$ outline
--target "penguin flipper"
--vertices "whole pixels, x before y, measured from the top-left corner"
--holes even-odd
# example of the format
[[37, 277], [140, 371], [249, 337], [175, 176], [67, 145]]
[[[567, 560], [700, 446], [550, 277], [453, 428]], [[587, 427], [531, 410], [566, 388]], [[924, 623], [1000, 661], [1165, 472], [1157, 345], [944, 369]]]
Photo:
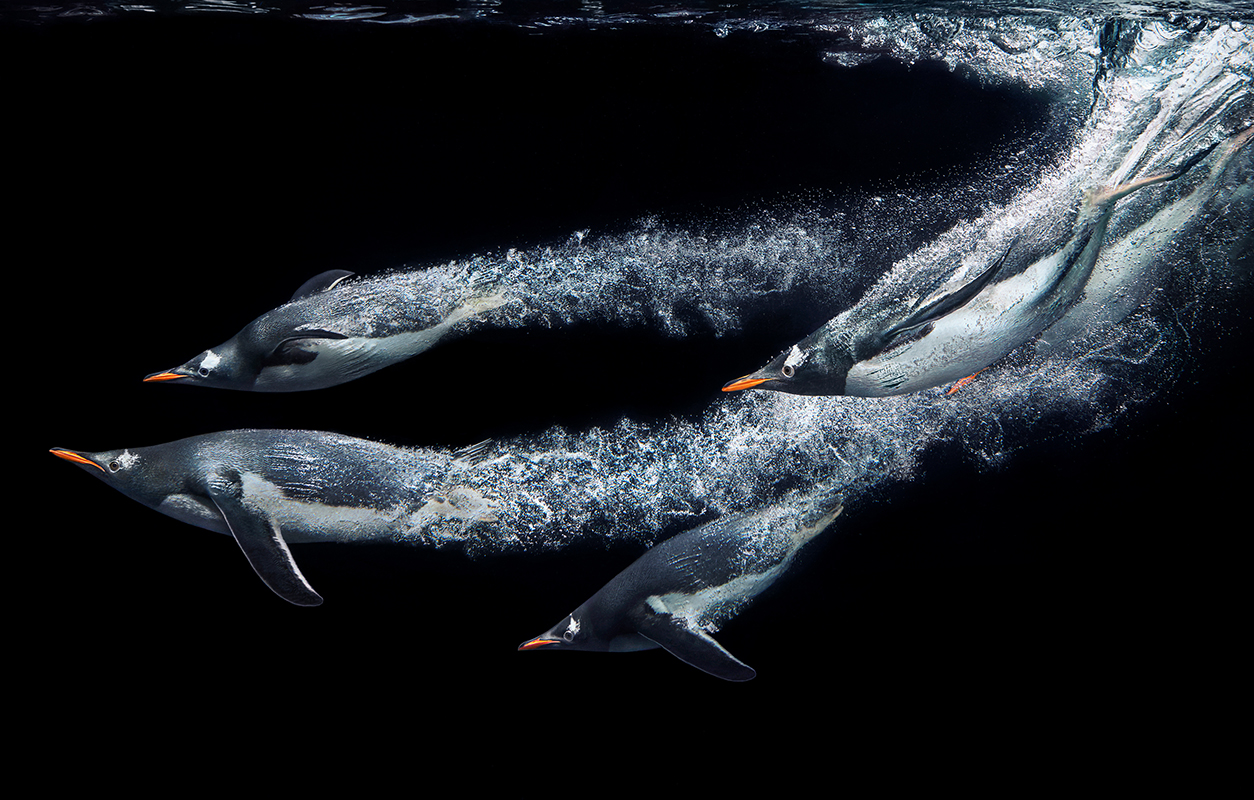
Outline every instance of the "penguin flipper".
[[301, 364], [306, 364], [317, 358], [317, 347], [321, 340], [344, 340], [350, 338], [337, 332], [318, 329], [310, 329], [297, 336], [290, 337], [280, 342], [262, 362], [265, 367]]
[[636, 623], [638, 633], [654, 642], [681, 660], [716, 677], [731, 681], [747, 681], [755, 677], [756, 673], [752, 668], [740, 661], [702, 630], [692, 628], [670, 614], [653, 612], [648, 610], [638, 616]]
[[259, 516], [244, 506], [239, 495], [237, 483], [232, 482], [227, 486], [212, 485], [209, 491], [210, 498], [223, 516], [228, 528], [257, 574], [269, 588], [285, 600], [300, 606], [318, 606], [324, 600], [310, 585], [298, 568], [276, 522]]
[[293, 294], [289, 302], [297, 300], [306, 296], [333, 288], [342, 281], [355, 275], [350, 271], [338, 269], [324, 272], [311, 278], [302, 284]]
[[1004, 264], [1018, 240], [1017, 236], [1004, 254], [978, 276], [960, 288], [917, 308], [905, 319], [885, 331], [882, 340], [886, 343], [898, 335], [930, 323], [965, 305], [989, 284]]

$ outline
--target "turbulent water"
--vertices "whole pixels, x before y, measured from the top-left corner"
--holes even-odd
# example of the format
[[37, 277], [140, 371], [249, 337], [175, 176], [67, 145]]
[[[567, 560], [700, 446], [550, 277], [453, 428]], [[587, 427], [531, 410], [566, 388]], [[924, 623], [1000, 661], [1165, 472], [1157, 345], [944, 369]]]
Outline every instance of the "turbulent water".
[[[1042, 247], [1064, 235], [1085, 188], [1153, 174], [1254, 123], [1251, 89], [1254, 13], [1241, 4], [1093, 4], [1085, 9], [988, 4], [956, 13], [939, 4], [794, 4], [744, 7], [571, 4], [530, 13], [495, 3], [430, 4], [96, 3], [7, 5], [4, 35], [56, 38], [67, 24], [88, 44], [96, 21], [143, 28], [249, 19], [271, 35], [335, 39], [338, 30], [439, 28], [454, 41], [463, 29], [495, 26], [540, 37], [594, 36], [638, 29], [712, 39], [798, 43], [828, 75], [862, 81], [886, 61], [957, 76], [995, 97], [1003, 89], [1031, 107], [1032, 130], [996, 141], [957, 174], [950, 166], [779, 198], [772, 193], [705, 214], [652, 213], [612, 225], [572, 224], [557, 237], [499, 233], [484, 247], [445, 246], [438, 257], [387, 252], [378, 229], [350, 217], [358, 196], [334, 207], [347, 228], [382, 253], [364, 266], [332, 260], [318, 268], [349, 267], [380, 281], [414, 281], [430, 293], [491, 292], [503, 302], [463, 331], [468, 341], [608, 330], [649, 331], [673, 345], [739, 337], [775, 323], [800, 336], [851, 305], [930, 295], [977, 272], [1017, 234]], [[726, 513], [840, 494], [850, 517], [892, 481], [920, 481], [920, 458], [940, 445], [994, 465], [1046, 441], [1109, 429], [1131, 410], [1153, 403], [1181, 373], [1195, 334], [1248, 278], [1254, 148], [1246, 148], [1218, 175], [1209, 159], [1176, 183], [1139, 192], [1118, 204], [1089, 292], [1068, 316], [951, 396], [942, 389], [883, 399], [804, 397], [762, 392], [716, 395], [697, 412], [657, 416], [627, 410], [616, 423], [553, 425], [553, 419], [497, 438], [483, 462], [457, 465], [448, 477], [492, 502], [492, 522], [443, 518], [405, 534], [410, 541], [483, 555], [557, 551], [576, 544], [651, 543]], [[142, 92], [160, 59], [114, 74], [111, 58], [74, 62], [49, 94], [61, 103], [43, 140], [59, 164], [98, 168], [85, 180], [39, 180], [31, 206], [57, 220], [45, 250], [84, 240], [77, 263], [107, 266], [170, 226], [181, 236], [150, 260], [151, 274], [100, 266], [69, 313], [58, 306], [59, 353], [91, 390], [55, 416], [55, 445], [96, 448], [146, 444], [231, 427], [310, 427], [307, 403], [317, 404], [317, 428], [354, 425], [353, 434], [446, 452], [483, 437], [433, 433], [428, 418], [458, 412], [457, 374], [426, 372], [427, 353], [386, 371], [408, 378], [382, 397], [363, 379], [359, 395], [263, 400], [139, 392], [137, 378], [226, 337], [284, 296], [260, 296], [253, 273], [301, 259], [286, 247], [253, 248], [243, 240], [216, 263], [193, 261], [225, 229], [265, 228], [317, 178], [265, 197], [288, 174], [257, 160], [257, 181], [229, 187], [221, 215], [160, 210], [219, 186], [191, 165], [220, 151], [281, 161], [293, 140], [249, 127], [275, 95], [165, 118], [165, 94]], [[341, 152], [333, 139], [299, 155], [311, 174], [335, 155], [365, 169], [424, 160], [437, 166], [443, 153], [411, 153], [391, 139], [386, 153]], [[168, 171], [142, 187], [154, 198], [133, 216], [121, 198], [135, 170]], [[387, 101], [438, 92], [439, 81], [424, 72], [408, 84], [383, 81]], [[231, 67], [233, 29], [196, 76], [207, 85]], [[90, 221], [103, 213], [126, 243], [98, 253]], [[540, 164], [501, 185], [613, 162]], [[368, 81], [346, 88], [327, 80], [326, 95], [353, 109], [344, 97], [371, 96]], [[725, 381], [756, 368], [790, 341], [777, 341], [771, 350], [749, 353]], [[385, 427], [368, 403], [403, 409], [414, 421]], [[489, 404], [494, 418], [513, 414], [513, 396], [504, 389]], [[128, 289], [102, 310], [93, 295], [115, 285]], [[753, 166], [748, 159], [716, 165], [732, 176]], [[580, 373], [577, 363], [552, 365], [559, 380]], [[300, 263], [287, 291], [318, 270]], [[657, 385], [688, 365], [663, 363]], [[426, 220], [405, 220], [405, 235], [420, 236]], [[684, 143], [691, 158], [700, 159], [709, 142]], [[254, 580], [241, 559], [224, 566]], [[282, 89], [304, 77], [278, 71]], [[458, 215], [475, 220], [481, 209], [469, 203]], [[64, 494], [74, 491], [60, 475], [50, 479]], [[228, 326], [216, 334], [201, 330], [212, 320]], [[661, 130], [641, 125], [641, 141]], [[168, 541], [168, 526], [148, 541]]]
[[[1053, 434], [1103, 430], [1128, 408], [1151, 399], [1172, 369], [1180, 329], [1155, 307], [1139, 307], [1173, 267], [1185, 282], [1184, 310], [1200, 303], [1248, 241], [1251, 154], [1247, 148], [1224, 170], [1198, 169], [1167, 191], [1146, 190], [1119, 203], [1097, 273], [1117, 277], [1093, 288], [1060, 326], [1068, 349], [1026, 346], [981, 376], [976, 386], [950, 397], [941, 389], [885, 399], [804, 397], [748, 392], [713, 403], [699, 419], [647, 424], [626, 419], [613, 428], [574, 432], [559, 428], [497, 442], [494, 457], [454, 478], [497, 504], [494, 522], [469, 526], [454, 519], [411, 534], [414, 541], [463, 542], [472, 553], [554, 548], [582, 538], [652, 540], [707, 518], [776, 500], [783, 490], [839, 487], [850, 504], [885, 479], [910, 476], [920, 451], [947, 439], [992, 462]], [[1058, 125], [1080, 120], [1060, 136], [1069, 143], [1052, 161], [1010, 162], [1004, 169], [1020, 184], [1008, 201], [987, 206], [896, 262], [870, 289], [863, 303], [927, 296], [948, 282], [970, 280], [1014, 240], [1047, 253], [1064, 239], [1085, 189], [1160, 172], [1251, 124], [1251, 30], [1237, 23], [1176, 26], [1160, 21], [1112, 26], [1072, 19], [987, 21], [880, 19], [845, 24], [844, 34], [865, 50], [908, 60], [925, 54], [974, 71], [985, 81], [1020, 82], [1049, 93]], [[677, 337], [695, 331], [738, 332], [744, 316], [792, 297], [834, 307], [867, 279], [862, 258], [871, 238], [893, 238], [910, 225], [890, 198], [870, 197], [856, 213], [885, 206], [880, 223], [870, 235], [852, 232], [848, 216], [792, 215], [786, 223], [759, 216], [730, 234], [702, 235], [655, 224], [610, 237], [581, 233], [565, 244], [433, 267], [419, 278], [451, 286], [490, 285], [508, 300], [479, 324], [496, 327], [556, 326], [589, 320], [656, 329]], [[1175, 242], [1195, 236], [1203, 225], [1220, 241], [1201, 270]], [[1156, 213], [1165, 213], [1152, 235], [1140, 228]], [[831, 60], [834, 70], [859, 59], [847, 53]], [[947, 211], [951, 219], [969, 211], [960, 198]], [[1072, 325], [1104, 315], [1101, 325]], [[405, 273], [381, 280], [413, 280]]]
[[[736, 32], [780, 32], [812, 39], [827, 69], [844, 72], [886, 57], [908, 64], [939, 61], [986, 88], [1009, 87], [1042, 101], [1041, 127], [1016, 150], [996, 152], [980, 173], [934, 196], [935, 186], [842, 196], [819, 204], [749, 212], [724, 224], [687, 227], [651, 219], [619, 233], [576, 231], [565, 244], [507, 250], [374, 277], [377, 283], [404, 283], [436, 319], [470, 295], [492, 295], [492, 307], [461, 330], [553, 328], [589, 322], [654, 331], [678, 339], [694, 335], [726, 336], [797, 305], [831, 311], [924, 297], [972, 277], [1017, 238], [1022, 246], [1047, 252], [1063, 241], [1085, 189], [1161, 172], [1254, 122], [1250, 93], [1252, 33], [1242, 22], [1183, 15], [1114, 21], [1050, 14], [954, 17], [911, 5], [890, 13], [857, 13], [803, 4], [740, 19], [676, 10], [673, 23], [705, 26], [714, 37]], [[1105, 429], [1124, 409], [1151, 398], [1172, 367], [1179, 325], [1142, 303], [1169, 272], [1183, 283], [1185, 314], [1217, 284], [1187, 277], [1223, 275], [1248, 239], [1250, 153], [1246, 150], [1222, 173], [1199, 168], [1168, 188], [1143, 191], [1118, 204], [1093, 287], [1069, 317], [1041, 338], [1070, 347], [1026, 346], [981, 376], [977, 387], [950, 397], [940, 390], [884, 399], [801, 397], [752, 392], [717, 399], [696, 419], [649, 422], [625, 418], [614, 427], [577, 431], [555, 428], [496, 442], [491, 459], [452, 477], [495, 503], [494, 522], [439, 521], [406, 537], [415, 541], [464, 544], [472, 553], [556, 548], [579, 539], [650, 541], [723, 513], [776, 501], [784, 491], [841, 490], [849, 505], [887, 478], [907, 478], [926, 447], [950, 439], [990, 462], [1051, 435]], [[434, 21], [399, 7], [248, 6], [257, 12], [305, 18], [425, 24]], [[636, 10], [618, 14], [506, 19], [506, 25], [620, 27], [672, 18]], [[1201, 225], [1211, 229], [1210, 263], [1198, 265], [1172, 243], [1192, 237]], [[183, 11], [246, 10], [238, 4], [185, 5]], [[136, 14], [131, 4], [101, 11]], [[482, 19], [477, 5], [461, 11]]]

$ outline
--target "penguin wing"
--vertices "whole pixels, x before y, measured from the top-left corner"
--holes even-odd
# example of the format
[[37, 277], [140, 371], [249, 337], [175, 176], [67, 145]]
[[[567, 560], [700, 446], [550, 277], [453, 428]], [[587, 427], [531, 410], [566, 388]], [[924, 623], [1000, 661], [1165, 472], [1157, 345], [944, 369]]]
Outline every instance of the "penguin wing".
[[968, 303], [988, 285], [1003, 266], [1018, 240], [1017, 236], [1003, 255], [974, 279], [958, 289], [940, 297], [927, 304], [916, 307], [908, 317], [884, 332], [883, 339], [886, 344], [898, 335], [933, 322]]
[[755, 677], [756, 673], [752, 668], [740, 661], [702, 630], [692, 628], [671, 614], [656, 612], [646, 606], [634, 619], [638, 633], [654, 642], [681, 660], [716, 677], [731, 681], [746, 681]]
[[311, 362], [317, 357], [320, 340], [344, 340], [349, 338], [344, 334], [319, 329], [315, 330], [303, 331], [299, 335], [290, 337], [279, 343], [263, 362], [266, 367], [303, 364]]
[[222, 515], [230, 531], [258, 575], [269, 588], [285, 600], [299, 606], [318, 606], [324, 599], [314, 591], [297, 566], [278, 525], [271, 519], [260, 517], [241, 502], [238, 491], [231, 491], [232, 486], [238, 489], [238, 483], [223, 487], [214, 481], [209, 490], [210, 497]]

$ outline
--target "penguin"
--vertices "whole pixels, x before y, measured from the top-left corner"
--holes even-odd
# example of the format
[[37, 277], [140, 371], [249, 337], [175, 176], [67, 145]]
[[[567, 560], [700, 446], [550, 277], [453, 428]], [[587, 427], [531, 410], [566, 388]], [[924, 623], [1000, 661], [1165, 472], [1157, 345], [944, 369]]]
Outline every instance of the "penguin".
[[755, 511], [730, 514], [656, 544], [585, 602], [546, 632], [522, 643], [518, 650], [558, 649], [621, 652], [663, 648], [679, 659], [710, 674], [729, 681], [748, 681], [757, 673], [726, 650], [710, 634], [786, 571], [799, 550], [839, 516], [844, 507], [838, 502], [802, 504], [786, 503]]
[[[1236, 214], [1243, 204], [1248, 207], [1254, 188], [1248, 181], [1221, 181], [1237, 154], [1254, 135], [1254, 125], [1223, 142], [1211, 159], [1208, 175], [1187, 194], [1162, 208], [1146, 221], [1105, 247], [1084, 290], [1084, 295], [1059, 321], [1043, 332], [1035, 344], [1038, 354], [1064, 352], [1075, 354], [1074, 346], [1092, 331], [1120, 322], [1142, 304], [1153, 288], [1159, 285], [1159, 274], [1171, 260], [1162, 258], [1162, 253], [1172, 239], [1214, 219], [1214, 215], [1205, 213], [1207, 208], [1224, 208], [1223, 214]], [[1252, 163], [1247, 149], [1243, 161], [1247, 171]]]
[[1140, 189], [1179, 178], [1209, 154], [1215, 144], [1189, 158], [1179, 169], [1110, 187], [1088, 189], [1064, 245], [1036, 260], [1013, 239], [997, 259], [964, 286], [905, 310], [898, 305], [885, 309], [873, 303], [860, 304], [837, 316], [757, 371], [723, 385], [724, 393], [754, 388], [806, 395], [842, 395], [874, 397], [912, 393], [957, 381], [980, 371], [1058, 321], [1081, 295], [1097, 259], [1116, 201]]
[[475, 317], [506, 302], [504, 296], [472, 280], [458, 287], [425, 272], [355, 280], [353, 272], [334, 270], [315, 276], [300, 286], [287, 303], [255, 319], [229, 340], [172, 369], [147, 375], [143, 381], [153, 383], [169, 382], [257, 392], [287, 392], [320, 389], [348, 382], [419, 354], [465, 328]]
[[153, 446], [94, 452], [54, 448], [53, 455], [76, 464], [138, 502], [181, 521], [233, 537], [262, 581], [282, 598], [298, 606], [318, 606], [323, 600], [298, 568], [288, 544], [308, 542], [367, 542], [403, 540], [436, 520], [451, 520], [470, 525], [495, 520], [492, 501], [475, 490], [450, 483], [458, 469], [474, 466], [487, 451], [487, 442], [451, 454], [411, 451], [331, 433], [283, 430], [235, 430], [202, 435]]

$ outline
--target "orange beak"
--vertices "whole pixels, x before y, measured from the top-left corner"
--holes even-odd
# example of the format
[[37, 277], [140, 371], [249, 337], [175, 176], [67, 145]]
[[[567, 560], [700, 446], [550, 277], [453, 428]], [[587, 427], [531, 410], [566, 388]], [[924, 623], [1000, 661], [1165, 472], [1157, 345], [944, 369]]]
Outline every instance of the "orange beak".
[[160, 373], [156, 373], [146, 376], [143, 380], [143, 382], [159, 382], [175, 380], [185, 378], [187, 376], [169, 372], [164, 372]]
[[65, 460], [73, 462], [92, 466], [104, 472], [104, 468], [92, 461], [76, 453], [67, 450], [54, 448], [49, 451], [56, 456]]
[[738, 391], [752, 388], [773, 379], [769, 378], [758, 378], [748, 375], [728, 383], [722, 387], [722, 392], [727, 392]]
[[543, 637], [538, 637], [520, 645], [518, 648], [519, 651], [535, 649], [551, 644], [558, 644], [560, 640]]

